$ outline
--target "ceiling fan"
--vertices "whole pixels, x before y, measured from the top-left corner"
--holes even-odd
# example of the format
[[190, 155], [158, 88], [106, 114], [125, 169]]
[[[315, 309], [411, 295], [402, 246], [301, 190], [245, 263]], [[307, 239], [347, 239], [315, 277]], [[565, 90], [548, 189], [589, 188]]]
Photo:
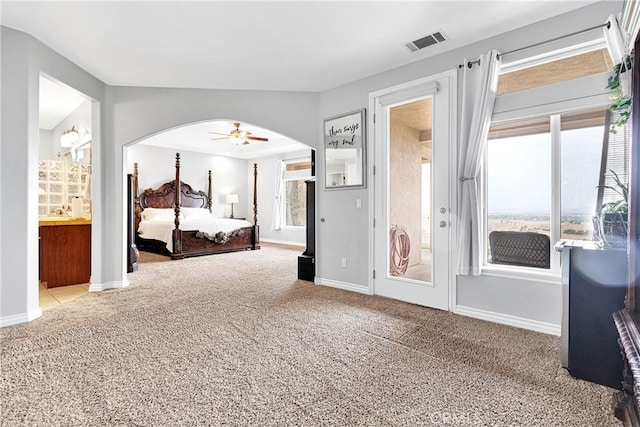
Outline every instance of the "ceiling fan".
[[229, 139], [237, 145], [244, 145], [249, 144], [249, 141], [260, 141], [267, 142], [268, 138], [252, 136], [250, 132], [244, 130], [240, 130], [240, 122], [234, 122], [235, 129], [231, 130], [228, 134], [215, 132], [208, 132], [212, 134], [223, 135], [225, 136], [211, 139], [214, 140]]

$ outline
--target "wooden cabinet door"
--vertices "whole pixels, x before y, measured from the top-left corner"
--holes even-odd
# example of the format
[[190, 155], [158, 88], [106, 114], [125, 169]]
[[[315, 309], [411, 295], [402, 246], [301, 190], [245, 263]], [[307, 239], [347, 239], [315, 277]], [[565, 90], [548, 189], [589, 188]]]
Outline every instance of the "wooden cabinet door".
[[91, 224], [77, 225], [40, 226], [40, 282], [46, 282], [46, 287], [53, 287], [76, 284], [86, 283], [90, 282], [91, 266]]

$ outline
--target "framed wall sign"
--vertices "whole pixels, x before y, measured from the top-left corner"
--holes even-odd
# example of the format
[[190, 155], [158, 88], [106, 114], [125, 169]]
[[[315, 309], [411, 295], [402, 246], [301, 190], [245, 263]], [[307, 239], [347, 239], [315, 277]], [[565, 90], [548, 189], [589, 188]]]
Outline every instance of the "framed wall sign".
[[325, 173], [325, 189], [339, 189], [365, 187], [365, 167], [366, 163], [365, 146], [366, 141], [365, 122], [365, 108], [353, 112], [329, 118], [324, 120], [324, 151]]

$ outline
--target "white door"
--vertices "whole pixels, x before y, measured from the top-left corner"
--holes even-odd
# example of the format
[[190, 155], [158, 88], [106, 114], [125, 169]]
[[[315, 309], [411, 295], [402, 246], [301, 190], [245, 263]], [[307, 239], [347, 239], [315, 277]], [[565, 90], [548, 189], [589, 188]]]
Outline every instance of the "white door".
[[374, 294], [445, 310], [449, 310], [451, 183], [451, 163], [454, 129], [450, 111], [455, 104], [452, 96], [455, 73], [449, 73], [442, 76], [395, 88], [386, 93], [372, 94], [375, 117], [374, 134], [374, 197], [375, 201], [374, 222]]

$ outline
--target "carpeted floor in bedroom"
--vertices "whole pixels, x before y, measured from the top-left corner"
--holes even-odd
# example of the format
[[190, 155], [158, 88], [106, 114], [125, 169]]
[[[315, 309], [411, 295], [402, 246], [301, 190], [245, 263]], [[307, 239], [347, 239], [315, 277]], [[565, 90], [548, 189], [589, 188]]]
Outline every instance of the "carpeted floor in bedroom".
[[612, 416], [610, 389], [571, 378], [559, 365], [559, 338], [487, 322], [378, 297], [353, 293], [296, 280], [297, 249], [266, 245], [259, 251], [216, 255], [171, 262], [147, 262], [129, 276], [131, 287], [86, 295], [47, 311], [40, 320], [1, 329], [1, 422], [3, 426], [191, 426], [195, 425], [308, 426], [466, 426], [600, 426], [619, 425]]

